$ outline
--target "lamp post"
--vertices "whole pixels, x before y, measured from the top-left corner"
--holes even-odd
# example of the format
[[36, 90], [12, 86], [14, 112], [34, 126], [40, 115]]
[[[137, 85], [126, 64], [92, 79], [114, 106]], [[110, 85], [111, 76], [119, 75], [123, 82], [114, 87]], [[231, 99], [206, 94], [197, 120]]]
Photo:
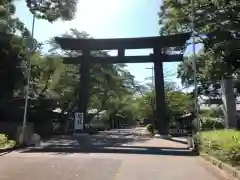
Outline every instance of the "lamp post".
[[152, 83], [152, 91], [154, 88], [154, 66], [150, 67], [152, 68], [147, 68], [145, 69], [152, 70], [152, 77], [151, 75]]
[[195, 32], [195, 0], [191, 0], [192, 19], [191, 23], [192, 35], [192, 43], [193, 59], [193, 64], [192, 62], [193, 69], [194, 81], [194, 85], [195, 93], [194, 91], [195, 97], [195, 109], [197, 124], [197, 129], [199, 133], [200, 129], [200, 122], [199, 115], [198, 98], [198, 91], [197, 74], [197, 64], [196, 49], [195, 40], [196, 36]]
[[33, 15], [32, 20], [31, 39], [32, 38], [30, 43], [29, 52], [29, 61], [27, 69], [27, 83], [26, 87], [25, 100], [24, 111], [22, 127], [20, 139], [20, 144], [23, 144], [24, 143], [24, 139], [25, 131], [27, 120], [28, 101], [29, 89], [30, 84], [31, 70], [31, 56], [34, 50], [34, 36], [35, 20], [35, 15]]
[[[155, 99], [152, 98], [152, 105], [153, 115], [154, 119], [152, 123], [153, 127], [154, 130], [155, 128], [155, 108], [156, 110], [155, 105]], [[151, 75], [152, 83], [152, 93], [154, 93], [154, 84], [155, 86], [154, 81], [154, 66], [150, 67], [152, 68], [147, 68], [145, 69], [152, 70], [152, 77]]]

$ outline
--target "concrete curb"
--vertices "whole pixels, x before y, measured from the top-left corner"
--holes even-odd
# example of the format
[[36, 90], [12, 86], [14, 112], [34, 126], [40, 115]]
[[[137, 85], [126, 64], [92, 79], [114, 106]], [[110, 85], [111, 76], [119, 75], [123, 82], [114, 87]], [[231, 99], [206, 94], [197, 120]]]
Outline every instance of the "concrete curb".
[[0, 149], [0, 153], [5, 153], [11, 151], [13, 151], [19, 148], [16, 146], [12, 147], [3, 149]]
[[9, 148], [4, 149], [0, 149], [0, 156], [2, 156], [16, 150], [17, 150], [27, 147], [25, 146], [20, 145], [22, 146], [18, 145], [16, 145], [16, 146]]
[[31, 146], [24, 144], [26, 145], [20, 145], [18, 144], [13, 147], [4, 149], [0, 149], [0, 153], [2, 153], [12, 151], [21, 149], [26, 148]]
[[213, 157], [208, 155], [209, 154], [201, 153], [200, 152], [200, 157], [201, 157], [207, 161], [211, 162], [213, 165], [223, 170], [234, 177], [235, 178], [239, 179], [240, 180], [240, 171], [233, 167], [227, 164], [226, 164], [219, 160]]
[[171, 140], [172, 139], [171, 135], [164, 135], [156, 134], [155, 133], [154, 138], [159, 139]]

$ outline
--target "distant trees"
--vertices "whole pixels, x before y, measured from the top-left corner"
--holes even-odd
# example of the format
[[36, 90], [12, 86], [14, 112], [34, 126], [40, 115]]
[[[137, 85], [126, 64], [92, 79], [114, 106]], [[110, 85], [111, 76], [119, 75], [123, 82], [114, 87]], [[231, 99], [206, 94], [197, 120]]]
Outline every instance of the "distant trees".
[[[180, 117], [188, 110], [192, 110], [194, 103], [194, 102], [191, 95], [187, 93], [182, 92], [180, 89], [175, 88], [175, 87], [174, 83], [166, 83], [165, 88], [166, 97], [167, 109], [168, 118], [173, 122], [174, 122]], [[154, 108], [155, 97], [155, 93], [151, 91], [148, 91], [143, 94], [144, 95], [137, 98], [136, 98], [135, 102], [137, 109], [138, 107], [138, 112], [137, 117], [140, 119], [154, 119], [154, 112], [155, 106]]]
[[[31, 37], [31, 33], [19, 19], [14, 16], [16, 8], [14, 1], [2, 0], [0, 10], [0, 53], [1, 57], [0, 66], [0, 76], [1, 84], [5, 84], [0, 89], [0, 103], [2, 108], [6, 109], [6, 102], [13, 100], [16, 97], [25, 98], [25, 91], [27, 76], [27, 72], [28, 62], [31, 61], [31, 74], [29, 90], [29, 97], [37, 101], [50, 99], [56, 102], [63, 110], [67, 110], [76, 101], [79, 88], [79, 65], [63, 64], [61, 57], [66, 56], [80, 55], [82, 52], [76, 51], [69, 52], [61, 50], [54, 40], [48, 40], [51, 47], [50, 55], [42, 53], [42, 44]], [[129, 72], [124, 69], [125, 65], [121, 64], [114, 65], [112, 64], [93, 64], [91, 67], [91, 77], [90, 92], [91, 92], [89, 108], [97, 109], [99, 112], [108, 109], [111, 116], [120, 115], [127, 119], [131, 119], [132, 114], [127, 103], [133, 99], [132, 95], [135, 91], [135, 85], [134, 78]], [[77, 0], [56, 2], [54, 1], [34, 1], [28, 0], [26, 4], [31, 12], [38, 18], [45, 19], [51, 22], [55, 21], [59, 19], [64, 20], [70, 20], [74, 18], [76, 12]], [[62, 35], [77, 38], [91, 38], [88, 33], [79, 31], [75, 29], [71, 29], [68, 33]], [[108, 53], [103, 51], [96, 51], [94, 55], [108, 56]], [[30, 45], [33, 41], [35, 49], [34, 53], [30, 54]]]

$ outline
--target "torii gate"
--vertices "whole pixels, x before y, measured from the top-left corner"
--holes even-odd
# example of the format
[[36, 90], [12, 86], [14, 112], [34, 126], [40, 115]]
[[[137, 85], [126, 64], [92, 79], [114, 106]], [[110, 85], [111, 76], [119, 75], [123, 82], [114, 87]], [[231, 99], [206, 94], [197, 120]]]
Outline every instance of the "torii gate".
[[[86, 117], [87, 109], [89, 98], [89, 81], [90, 63], [147, 63], [152, 62], [154, 63], [155, 81], [156, 103], [156, 127], [160, 135], [168, 135], [168, 121], [166, 111], [166, 107], [164, 87], [163, 62], [178, 62], [183, 60], [183, 54], [177, 54], [171, 55], [163, 53], [163, 48], [172, 47], [184, 46], [186, 42], [190, 37], [190, 33], [184, 33], [180, 34], [166, 36], [148, 37], [136, 38], [106, 39], [82, 39], [59, 37], [55, 38], [56, 42], [60, 45], [62, 49], [67, 50], [81, 50], [83, 55], [76, 57], [64, 57], [64, 63], [71, 64], [81, 64], [80, 69], [81, 76], [80, 77], [80, 85], [78, 105], [78, 110], [84, 114], [84, 120]], [[125, 56], [125, 50], [130, 49], [146, 49], [148, 48], [153, 48], [153, 53], [149, 56]], [[91, 56], [90, 52], [96, 50], [118, 50], [118, 55], [113, 57], [99, 57]]]

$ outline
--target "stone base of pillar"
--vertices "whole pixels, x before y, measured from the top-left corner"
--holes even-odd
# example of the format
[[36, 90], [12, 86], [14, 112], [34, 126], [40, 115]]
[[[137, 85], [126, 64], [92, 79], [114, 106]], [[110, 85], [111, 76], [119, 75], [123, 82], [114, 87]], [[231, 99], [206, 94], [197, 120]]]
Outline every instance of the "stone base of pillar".
[[87, 133], [74, 133], [73, 136], [74, 139], [78, 141], [79, 146], [82, 146], [87, 147], [91, 146], [92, 142], [91, 135], [90, 135]]
[[187, 138], [187, 147], [190, 149], [194, 149], [194, 146], [193, 137], [189, 136]]
[[26, 145], [30, 143], [31, 139], [31, 137], [34, 133], [33, 126], [26, 126], [25, 128], [24, 137], [22, 137], [23, 126], [22, 128], [22, 126], [18, 126], [17, 129], [16, 135], [16, 139], [17, 143], [24, 145]]
[[171, 139], [172, 138], [170, 134], [164, 135], [159, 134], [155, 134], [154, 138], [155, 136], [155, 138], [164, 139]]
[[73, 133], [73, 137], [85, 137], [90, 136], [88, 133]]

